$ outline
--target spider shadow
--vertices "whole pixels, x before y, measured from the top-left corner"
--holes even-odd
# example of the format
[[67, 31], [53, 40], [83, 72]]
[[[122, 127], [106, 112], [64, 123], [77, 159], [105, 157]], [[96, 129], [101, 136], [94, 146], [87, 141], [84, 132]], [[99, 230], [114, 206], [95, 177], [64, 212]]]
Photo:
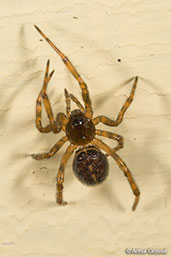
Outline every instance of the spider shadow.
[[[124, 86], [129, 84], [134, 81], [134, 77], [132, 78], [127, 80], [120, 85], [109, 91], [108, 90], [105, 94], [104, 92], [100, 94], [96, 95], [96, 97], [94, 97], [94, 104], [93, 104], [95, 112], [105, 101], [107, 103], [108, 102], [107, 98], [108, 100], [111, 96], [114, 97], [116, 95], [115, 92], [119, 91], [117, 90]], [[131, 84], [130, 90], [132, 89], [132, 85], [134, 84]], [[123, 102], [120, 107], [121, 108], [124, 103], [125, 102]], [[114, 117], [112, 117], [113, 120]], [[118, 114], [117, 112], [116, 115]], [[105, 115], [107, 116], [106, 113]], [[111, 115], [113, 116], [113, 114]]]
[[[58, 169], [57, 159], [61, 159], [64, 152], [64, 150], [59, 153], [57, 158], [54, 157], [50, 160], [37, 161], [32, 159], [28, 154], [22, 155], [18, 161], [17, 169], [15, 168], [10, 172], [15, 172], [15, 179], [12, 185], [11, 190], [13, 196], [14, 194], [15, 199], [22, 204], [32, 203], [33, 208], [37, 206], [37, 204], [43, 208], [46, 207], [52, 207], [57, 206], [55, 201], [56, 187], [56, 177]], [[65, 169], [66, 180], [64, 184], [64, 188], [68, 186], [72, 182], [73, 178], [71, 175], [70, 169], [68, 168], [70, 161]], [[52, 159], [54, 159], [53, 163]]]
[[[19, 32], [20, 44], [20, 52], [23, 57], [24, 55], [24, 61], [20, 66], [20, 72], [25, 72], [26, 70], [29, 74], [27, 79], [25, 79], [23, 83], [19, 85], [19, 88], [17, 87], [13, 94], [7, 101], [11, 103], [14, 101], [15, 101], [17, 94], [23, 94], [23, 100], [25, 96], [23, 92], [26, 89], [31, 88], [30, 84], [38, 77], [40, 72], [34, 72], [36, 73], [31, 72], [31, 68], [35, 69], [34, 68], [34, 67], [36, 64], [36, 60], [32, 61], [30, 57], [28, 57], [27, 52], [28, 52], [26, 43], [27, 41], [25, 37], [25, 33], [24, 26], [21, 26], [20, 33]], [[18, 132], [23, 130], [23, 126], [28, 127], [28, 130], [33, 126], [35, 117], [33, 119], [32, 113], [28, 112], [26, 117], [25, 115], [24, 117], [23, 124], [24, 125], [19, 127], [18, 128], [16, 123], [14, 125], [15, 129], [16, 127]], [[61, 96], [59, 96], [54, 105], [59, 104]], [[34, 100], [33, 105], [34, 103], [34, 115], [35, 113], [35, 98], [32, 100]], [[42, 136], [41, 141], [45, 140], [47, 138]], [[35, 91], [36, 91], [37, 86], [36, 88], [34, 85]], [[54, 91], [50, 94], [53, 95]], [[5, 125], [4, 121], [1, 125], [3, 124]], [[38, 142], [39, 140], [37, 136]], [[21, 109], [24, 108], [23, 106]], [[48, 119], [44, 119], [47, 120], [48, 122]], [[16, 71], [17, 73], [19, 72], [17, 71]], [[42, 82], [43, 84], [43, 79]], [[24, 105], [24, 100], [23, 103]], [[45, 114], [47, 117], [46, 113]]]
[[[23, 26], [22, 26], [19, 33], [19, 36], [21, 44], [19, 49], [20, 49], [21, 56], [25, 56], [25, 60], [21, 65], [17, 66], [16, 65], [16, 69], [15, 74], [22, 74], [22, 82], [21, 81], [21, 76], [19, 81], [15, 78], [12, 76], [8, 76], [8, 81], [5, 83], [8, 83], [8, 88], [6, 90], [6, 85], [5, 87], [4, 85], [4, 91], [7, 90], [9, 91], [9, 87], [12, 91], [11, 95], [10, 92], [7, 97], [1, 99], [1, 104], [7, 106], [7, 108], [4, 108], [6, 112], [3, 112], [3, 116], [1, 118], [1, 128], [5, 127], [10, 123], [9, 120], [9, 112], [11, 108], [15, 102], [18, 96], [23, 94], [23, 99], [24, 97], [24, 91], [28, 88], [30, 83], [34, 80], [37, 75], [38, 74], [34, 74], [31, 76], [24, 72], [28, 72], [29, 68], [30, 68], [30, 64], [28, 60], [28, 56], [26, 54], [26, 46], [25, 48], [26, 42], [25, 44], [24, 30]], [[16, 127], [17, 124], [11, 124], [11, 127]], [[17, 130], [21, 130], [23, 126], [21, 126], [17, 128]], [[33, 63], [32, 61], [31, 66], [34, 65], [34, 61]], [[0, 88], [3, 90], [3, 87]], [[15, 84], [14, 86], [14, 82], [15, 80]], [[24, 106], [24, 102], [23, 100], [23, 104]], [[23, 76], [24, 73], [25, 76]], [[23, 108], [22, 106], [21, 109]]]
[[[145, 77], [140, 77], [141, 82], [144, 82], [145, 85], [148, 85], [155, 90], [154, 91], [153, 93], [155, 93], [155, 94], [160, 96], [161, 98], [161, 102], [163, 105], [163, 107], [165, 111], [164, 113], [166, 113], [166, 115], [169, 109], [170, 111], [171, 107], [171, 101], [166, 98], [166, 94], [163, 94], [161, 90], [162, 86], [162, 85], [159, 84], [157, 85], [150, 80], [152, 79], [143, 78]], [[155, 113], [155, 110], [154, 111]]]
[[[115, 179], [115, 174], [113, 172], [113, 168], [109, 167], [109, 175], [107, 179], [103, 184], [98, 186], [98, 188], [96, 192], [98, 196], [98, 198], [100, 198], [103, 200], [101, 201], [102, 205], [103, 205], [102, 201], [107, 202], [108, 202], [112, 209], [112, 210], [116, 210], [121, 212], [125, 212], [124, 203], [121, 203], [120, 198], [119, 198], [117, 193], [117, 189], [113, 184], [113, 179]], [[110, 163], [113, 161], [110, 157], [109, 162]], [[117, 170], [117, 167], [116, 168]]]
[[[171, 173], [161, 161], [159, 156], [157, 156], [155, 152], [149, 148], [147, 147], [149, 143], [154, 145], [155, 147], [156, 142], [156, 138], [159, 137], [160, 133], [156, 131], [152, 133], [147, 137], [143, 147], [141, 148], [136, 149], [137, 153], [137, 158], [138, 158], [145, 163], [145, 165], [141, 165], [141, 168], [137, 168], [138, 172], [138, 177], [140, 177], [140, 186], [142, 183], [142, 190], [140, 187], [142, 202], [143, 200], [143, 193], [148, 200], [149, 201], [145, 204], [141, 203], [144, 207], [142, 208], [146, 211], [150, 210], [152, 207], [156, 210], [157, 209], [161, 211], [161, 209], [165, 209], [167, 204], [166, 195], [165, 190], [160, 191], [161, 185], [163, 185], [167, 188], [166, 191], [170, 192], [171, 194], [171, 178], [169, 181], [167, 174]], [[153, 194], [156, 190], [157, 187], [159, 189], [157, 194]], [[149, 192], [147, 192], [143, 191], [143, 188], [147, 190], [149, 190]], [[151, 196], [151, 189], [152, 191], [152, 196], [148, 197], [147, 195]], [[154, 190], [152, 190], [153, 186], [154, 184]], [[153, 196], [153, 199], [151, 199], [152, 197]]]
[[[159, 114], [159, 118], [163, 116], [165, 119], [164, 118], [162, 122], [165, 122], [165, 126], [162, 127], [166, 128], [169, 128], [171, 125], [170, 120], [165, 118], [167, 118], [168, 109], [169, 111], [171, 108], [171, 102], [167, 97], [167, 95], [163, 94], [161, 90], [162, 87], [158, 84], [159, 85], [154, 84], [150, 79], [142, 78], [142, 81], [150, 85], [151, 85], [151, 87], [155, 89], [155, 93], [160, 96], [161, 102], [164, 112], [162, 116], [160, 115]], [[161, 159], [159, 155], [157, 158], [152, 152], [152, 157], [153, 155], [156, 157], [154, 158], [153, 159], [153, 171], [154, 169], [154, 162], [156, 166], [156, 170], [162, 171], [163, 172], [159, 172], [159, 174], [163, 183], [166, 187], [165, 192], [167, 193], [168, 190], [168, 195], [170, 195], [171, 193], [171, 177], [167, 178], [170, 173], [169, 169], [167, 169], [165, 164], [160, 161]], [[153, 132], [154, 141], [154, 146], [157, 139], [158, 142], [158, 140], [161, 141], [162, 139], [167, 141], [167, 136], [166, 139], [163, 137], [165, 134], [165, 132], [159, 127], [161, 126], [155, 126], [159, 129], [157, 131], [157, 128], [154, 134]], [[165, 209], [167, 206], [167, 195], [165, 196], [164, 195], [160, 196], [160, 198], [161, 201], [158, 199], [156, 204], [158, 207], [158, 202], [159, 202], [163, 202]], [[151, 145], [151, 136], [147, 142], [147, 146], [150, 141], [150, 143]], [[152, 201], [147, 207], [148, 210], [151, 206]], [[162, 152], [164, 153], [161, 152], [161, 156], [163, 153], [163, 155], [166, 153]], [[154, 175], [156, 172], [157, 171], [154, 171]], [[156, 149], [158, 148], [156, 144]], [[154, 112], [152, 113], [155, 113], [155, 109]], [[155, 134], [155, 138], [154, 136]]]
[[[81, 44], [85, 44], [83, 43], [86, 42], [88, 42], [91, 47], [96, 53], [97, 49], [100, 49], [99, 54], [103, 56], [106, 56], [106, 59], [111, 59], [111, 51], [109, 50], [100, 50], [104, 48], [104, 45], [101, 45], [101, 40], [93, 42], [92, 41], [89, 37], [86, 37], [86, 41], [85, 40], [85, 36], [84, 38], [77, 33], [74, 34], [74, 32], [72, 30], [68, 29], [65, 28], [65, 34], [70, 35], [69, 41], [70, 40], [73, 38], [78, 42], [82, 42]], [[113, 66], [115, 66], [119, 67], [121, 64], [122, 66], [122, 72], [125, 73], [124, 71], [128, 68], [127, 67], [120, 59], [117, 54], [117, 56], [114, 58], [113, 56], [113, 60], [115, 60], [115, 62], [113, 62]], [[64, 28], [58, 25], [57, 26], [51, 23], [49, 26], [52, 28], [53, 28], [54, 32], [58, 31], [63, 32], [64, 30]], [[83, 52], [84, 47], [82, 46], [81, 48]], [[57, 43], [55, 39], [55, 44]], [[81, 35], [83, 35], [82, 33]], [[114, 57], [114, 54], [113, 55]], [[119, 60], [121, 61], [118, 61]], [[132, 72], [131, 73], [132, 75]]]

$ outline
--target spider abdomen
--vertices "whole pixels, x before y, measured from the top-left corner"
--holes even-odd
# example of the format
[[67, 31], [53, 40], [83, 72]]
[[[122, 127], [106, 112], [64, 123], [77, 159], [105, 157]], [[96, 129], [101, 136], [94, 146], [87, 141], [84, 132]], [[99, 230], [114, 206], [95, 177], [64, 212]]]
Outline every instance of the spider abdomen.
[[101, 183], [105, 180], [108, 175], [108, 161], [106, 155], [104, 154], [98, 149], [94, 146], [90, 146], [83, 149], [78, 150], [75, 155], [73, 163], [73, 170], [75, 175], [79, 181], [87, 185], [96, 185]]

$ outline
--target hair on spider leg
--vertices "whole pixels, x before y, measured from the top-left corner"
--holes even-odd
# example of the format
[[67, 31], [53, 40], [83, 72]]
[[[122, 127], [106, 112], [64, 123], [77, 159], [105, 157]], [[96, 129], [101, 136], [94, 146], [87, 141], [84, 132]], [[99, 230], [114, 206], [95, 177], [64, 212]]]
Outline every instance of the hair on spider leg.
[[[135, 197], [132, 209], [134, 211], [139, 201], [140, 192], [130, 171], [126, 164], [116, 152], [123, 148], [123, 136], [104, 130], [96, 129], [96, 125], [100, 123], [108, 126], [115, 127], [119, 125], [123, 120], [125, 113], [132, 102], [134, 97], [138, 79], [137, 75], [134, 79], [133, 85], [130, 94], [121, 108], [116, 119], [111, 119], [106, 116], [101, 115], [94, 117], [93, 112], [92, 104], [87, 85], [70, 61], [55, 45], [35, 24], [35, 28], [61, 58], [68, 69], [77, 81], [80, 88], [84, 105], [81, 104], [79, 100], [65, 89], [64, 91], [66, 106], [66, 113], [58, 113], [55, 119], [52, 109], [50, 101], [46, 91], [50, 78], [52, 77], [53, 71], [49, 74], [49, 66], [50, 62], [48, 60], [46, 67], [45, 75], [42, 88], [36, 102], [36, 128], [42, 133], [47, 133], [51, 132], [56, 134], [62, 131], [66, 134], [56, 142], [47, 153], [37, 154], [31, 154], [32, 157], [37, 160], [48, 159], [55, 155], [66, 142], [70, 143], [62, 156], [56, 180], [56, 202], [61, 205], [65, 203], [63, 199], [64, 177], [65, 168], [68, 161], [72, 154], [76, 151], [73, 163], [73, 171], [76, 177], [83, 183], [87, 185], [96, 185], [101, 183], [108, 177], [109, 167], [107, 156], [111, 156], [126, 177], [129, 184]], [[117, 142], [117, 146], [113, 148], [110, 147], [97, 137], [101, 136], [108, 138]], [[49, 122], [49, 124], [45, 126], [42, 125], [42, 104], [43, 102]], [[71, 110], [71, 101], [75, 102], [78, 108], [79, 109]]]

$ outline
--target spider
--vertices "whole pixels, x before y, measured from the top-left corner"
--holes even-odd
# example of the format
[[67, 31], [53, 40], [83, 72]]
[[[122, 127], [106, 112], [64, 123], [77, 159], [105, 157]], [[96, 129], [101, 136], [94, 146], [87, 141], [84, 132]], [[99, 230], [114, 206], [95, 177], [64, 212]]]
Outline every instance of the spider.
[[[140, 192], [129, 169], [125, 163], [116, 152], [123, 147], [123, 137], [112, 132], [97, 129], [94, 127], [100, 123], [114, 127], [119, 125], [122, 121], [125, 113], [133, 100], [138, 80], [137, 76], [135, 77], [131, 92], [118, 114], [116, 121], [101, 115], [93, 118], [93, 111], [88, 89], [86, 84], [70, 61], [52, 42], [35, 24], [34, 26], [41, 35], [59, 55], [68, 69], [76, 79], [80, 87], [84, 104], [84, 107], [77, 98], [72, 94], [70, 94], [65, 88], [64, 92], [66, 103], [66, 114], [61, 112], [57, 114], [56, 119], [54, 117], [50, 102], [47, 93], [46, 94], [48, 84], [54, 72], [54, 69], [49, 75], [49, 69], [50, 61], [48, 60], [47, 62], [43, 86], [36, 101], [36, 117], [35, 121], [37, 129], [42, 133], [47, 133], [52, 132], [56, 134], [62, 131], [66, 134], [46, 153], [36, 154], [30, 155], [37, 160], [48, 159], [58, 152], [59, 149], [68, 141], [70, 143], [65, 152], [62, 158], [56, 180], [56, 202], [59, 204], [63, 204], [67, 203], [63, 199], [64, 172], [67, 162], [76, 149], [78, 148], [75, 154], [73, 165], [73, 170], [77, 178], [82, 182], [88, 185], [94, 185], [99, 184], [108, 176], [108, 162], [107, 157], [111, 156], [122, 171], [126, 177], [135, 196], [135, 199], [132, 208], [133, 212], [135, 210], [139, 200]], [[44, 127], [42, 125], [41, 112], [42, 114], [42, 99], [49, 119], [49, 124]], [[117, 141], [117, 146], [114, 148], [109, 147], [107, 144], [100, 140], [97, 136], [105, 137]], [[71, 111], [71, 99], [78, 107], [78, 109]]]

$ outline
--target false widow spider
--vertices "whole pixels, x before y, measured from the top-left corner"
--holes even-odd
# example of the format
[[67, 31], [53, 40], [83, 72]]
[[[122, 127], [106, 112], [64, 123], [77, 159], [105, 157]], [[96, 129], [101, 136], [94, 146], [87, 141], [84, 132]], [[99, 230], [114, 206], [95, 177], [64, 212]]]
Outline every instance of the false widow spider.
[[[138, 80], [136, 76], [129, 96], [120, 110], [116, 120], [101, 115], [93, 118], [93, 112], [92, 105], [87, 86], [70, 61], [35, 24], [34, 26], [41, 35], [59, 55], [68, 69], [78, 82], [82, 93], [82, 98], [84, 103], [84, 107], [77, 98], [65, 89], [64, 91], [66, 103], [66, 114], [62, 113], [58, 113], [55, 120], [49, 99], [46, 92], [48, 84], [54, 72], [54, 69], [49, 75], [49, 68], [50, 60], [47, 61], [46, 70], [43, 85], [36, 102], [36, 120], [35, 120], [37, 129], [42, 133], [47, 133], [49, 132], [58, 133], [62, 130], [66, 134], [51, 148], [49, 152], [40, 154], [33, 154], [31, 155], [35, 160], [50, 159], [68, 140], [70, 143], [62, 157], [56, 181], [56, 202], [60, 204], [66, 204], [63, 200], [63, 194], [64, 172], [67, 162], [70, 157], [77, 148], [80, 148], [76, 151], [73, 163], [73, 170], [77, 178], [82, 182], [88, 185], [95, 185], [100, 183], [108, 176], [108, 162], [107, 157], [111, 156], [122, 171], [126, 177], [135, 196], [134, 203], [132, 207], [133, 212], [135, 210], [139, 200], [140, 192], [129, 169], [125, 163], [116, 152], [123, 147], [123, 137], [115, 133], [94, 128], [100, 123], [110, 126], [118, 126], [122, 121], [125, 113], [133, 100]], [[100, 136], [112, 139], [117, 141], [118, 145], [113, 149], [95, 136]], [[43, 127], [41, 119], [42, 107], [42, 99], [49, 119], [49, 125]], [[71, 111], [71, 105], [70, 107], [71, 99], [77, 105], [79, 109]], [[100, 151], [101, 148], [106, 154]]]

